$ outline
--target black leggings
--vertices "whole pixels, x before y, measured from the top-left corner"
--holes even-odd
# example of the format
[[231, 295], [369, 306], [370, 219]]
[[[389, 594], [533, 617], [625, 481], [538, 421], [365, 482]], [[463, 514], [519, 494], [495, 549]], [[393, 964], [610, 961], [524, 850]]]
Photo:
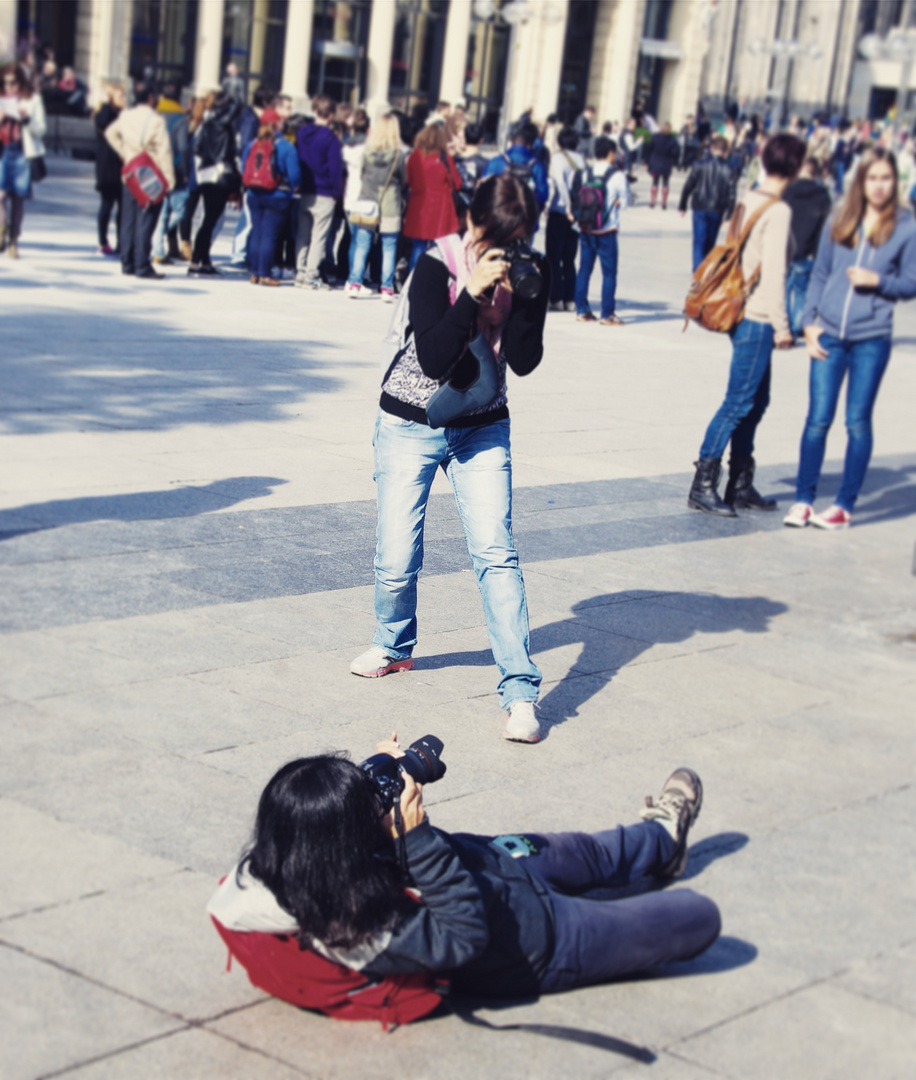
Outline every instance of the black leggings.
[[113, 210], [117, 209], [116, 224], [116, 250], [120, 247], [121, 194], [121, 186], [115, 187], [107, 187], [100, 190], [100, 205], [98, 213], [98, 230], [99, 246], [104, 247], [108, 242], [108, 231]]
[[191, 263], [198, 265], [210, 265], [210, 250], [214, 229], [225, 209], [228, 199], [228, 190], [216, 184], [203, 184], [199, 189], [204, 205], [204, 216], [203, 221], [195, 237]]

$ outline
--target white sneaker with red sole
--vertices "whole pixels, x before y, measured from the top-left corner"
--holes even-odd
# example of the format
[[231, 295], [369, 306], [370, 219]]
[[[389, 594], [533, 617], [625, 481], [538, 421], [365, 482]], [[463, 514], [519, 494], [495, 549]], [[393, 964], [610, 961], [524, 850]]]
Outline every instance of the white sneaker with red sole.
[[793, 504], [786, 515], [783, 520], [783, 524], [790, 527], [801, 528], [805, 527], [809, 522], [814, 514], [813, 507], [809, 504], [798, 502]]
[[819, 529], [832, 530], [848, 527], [851, 523], [851, 513], [838, 506], [834, 505], [821, 514], [813, 514], [810, 519], [810, 524]]
[[412, 658], [399, 659], [389, 656], [385, 650], [380, 647], [374, 646], [354, 660], [350, 666], [350, 671], [355, 675], [366, 678], [375, 678], [394, 673], [411, 671], [413, 664]]
[[505, 719], [504, 737], [508, 740], [529, 743], [534, 743], [540, 741], [541, 735], [539, 723], [536, 717], [534, 703], [529, 701], [515, 701], [508, 706]]

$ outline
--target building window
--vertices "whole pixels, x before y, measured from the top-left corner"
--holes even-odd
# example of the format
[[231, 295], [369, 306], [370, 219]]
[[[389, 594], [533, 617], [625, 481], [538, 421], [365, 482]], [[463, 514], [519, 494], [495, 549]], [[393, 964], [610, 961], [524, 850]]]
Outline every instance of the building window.
[[356, 105], [365, 97], [366, 69], [366, 50], [371, 12], [371, 0], [316, 0], [314, 8], [312, 51], [307, 90], [309, 95], [324, 94], [338, 102]]
[[496, 142], [503, 103], [510, 40], [510, 27], [499, 18], [498, 6], [493, 14], [487, 17], [477, 13], [481, 10], [476, 5], [472, 15], [468, 46], [465, 80], [465, 95], [468, 119], [482, 125], [486, 142]]
[[229, 63], [237, 64], [240, 76], [245, 80], [248, 97], [261, 83], [279, 89], [282, 82], [284, 48], [288, 0], [226, 0], [223, 25], [222, 74]]
[[594, 35], [598, 5], [592, 0], [570, 0], [569, 4], [558, 107], [558, 112], [565, 123], [572, 123], [588, 104], [587, 96], [591, 54], [594, 42]]
[[36, 47], [36, 61], [40, 69], [46, 59], [54, 59], [59, 71], [65, 65], [73, 65], [75, 51], [77, 4], [60, 0], [20, 0], [16, 10], [18, 35], [20, 47]]
[[129, 74], [134, 79], [151, 79], [161, 85], [173, 82], [178, 88], [190, 85], [193, 81], [194, 51], [197, 17], [197, 0], [134, 0], [131, 11], [132, 15], [129, 66]]
[[[634, 107], [656, 116], [658, 109], [662, 83], [668, 59], [661, 55], [647, 53], [643, 50], [639, 60], [634, 97]], [[651, 42], [667, 40], [671, 0], [646, 0], [642, 38]]]
[[389, 86], [389, 100], [392, 106], [408, 114], [425, 110], [424, 115], [434, 108], [438, 99], [448, 5], [447, 0], [397, 0]]

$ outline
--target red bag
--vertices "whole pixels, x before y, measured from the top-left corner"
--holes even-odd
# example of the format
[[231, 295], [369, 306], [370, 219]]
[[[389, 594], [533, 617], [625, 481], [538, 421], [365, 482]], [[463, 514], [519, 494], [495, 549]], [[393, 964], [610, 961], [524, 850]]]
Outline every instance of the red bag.
[[148, 206], [158, 204], [163, 200], [168, 190], [168, 183], [157, 165], [146, 151], [142, 151], [123, 166], [121, 173], [123, 182], [141, 208], [145, 210]]
[[295, 936], [229, 930], [211, 915], [217, 930], [234, 958], [245, 968], [251, 984], [273, 996], [299, 1007], [320, 1011], [334, 1018], [346, 1020], [379, 1020], [384, 1029], [416, 1020], [430, 1013], [440, 1004], [448, 983], [444, 978], [426, 974], [390, 975], [377, 980], [328, 960], [309, 949], [302, 950]]
[[272, 137], [264, 137], [256, 141], [249, 151], [246, 161], [243, 176], [243, 183], [246, 188], [254, 188], [261, 191], [270, 192], [276, 190], [280, 184], [280, 179], [276, 164], [275, 145]]

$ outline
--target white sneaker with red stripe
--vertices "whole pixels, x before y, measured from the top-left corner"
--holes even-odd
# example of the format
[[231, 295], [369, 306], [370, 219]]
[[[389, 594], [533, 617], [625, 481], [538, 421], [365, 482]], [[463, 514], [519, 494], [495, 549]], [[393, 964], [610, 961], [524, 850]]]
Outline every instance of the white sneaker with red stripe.
[[535, 711], [534, 703], [529, 701], [515, 701], [508, 706], [505, 719], [504, 737], [511, 741], [530, 743], [538, 742], [541, 736], [540, 727]]
[[389, 656], [385, 650], [377, 646], [373, 646], [353, 661], [350, 667], [351, 673], [366, 678], [377, 678], [392, 673], [411, 671], [413, 664], [412, 658], [399, 659]]
[[809, 504], [798, 502], [793, 504], [786, 515], [783, 520], [783, 524], [790, 527], [803, 528], [808, 524], [814, 513], [813, 507]]
[[828, 530], [838, 529], [848, 527], [851, 523], [851, 513], [838, 506], [834, 505], [821, 514], [813, 514], [810, 519], [810, 524], [818, 528]]

